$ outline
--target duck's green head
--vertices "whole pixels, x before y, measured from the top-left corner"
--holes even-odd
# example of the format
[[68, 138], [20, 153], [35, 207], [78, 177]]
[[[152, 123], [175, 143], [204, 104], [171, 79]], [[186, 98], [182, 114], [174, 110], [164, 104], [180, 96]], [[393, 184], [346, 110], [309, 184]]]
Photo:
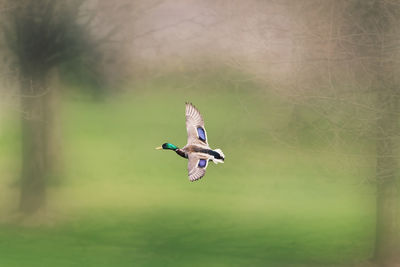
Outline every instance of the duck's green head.
[[161, 149], [168, 150], [174, 150], [178, 149], [178, 147], [170, 143], [165, 143], [161, 146], [156, 148], [156, 149], [161, 150]]

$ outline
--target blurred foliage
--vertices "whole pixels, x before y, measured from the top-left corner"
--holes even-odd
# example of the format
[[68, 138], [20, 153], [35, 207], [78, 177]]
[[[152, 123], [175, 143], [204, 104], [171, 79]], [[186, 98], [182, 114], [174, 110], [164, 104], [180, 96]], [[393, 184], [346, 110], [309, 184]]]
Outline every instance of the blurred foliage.
[[5, 34], [5, 39], [10, 49], [16, 56], [19, 63], [22, 68], [41, 68], [45, 71], [72, 57], [76, 57], [82, 55], [82, 51], [87, 51], [89, 47], [87, 33], [85, 33], [83, 27], [78, 23], [79, 9], [83, 2], [80, 0], [70, 1], [68, 4], [63, 1], [53, 1], [45, 0], [31, 1], [22, 0], [18, 1], [13, 1], [15, 7], [5, 14], [9, 18], [2, 20], [3, 30]]
[[65, 1], [57, 0], [38, 0], [34, 1], [19, 0], [8, 3], [12, 7], [0, 21], [4, 35], [4, 40], [10, 51], [7, 61], [10, 69], [17, 69], [23, 73], [35, 71], [45, 73], [54, 67], [60, 67], [61, 77], [68, 76], [70, 77], [61, 81], [72, 80], [83, 83], [82, 88], [90, 89], [93, 94], [101, 96], [104, 90], [104, 82], [103, 78], [106, 74], [99, 63], [102, 56], [101, 45], [93, 34], [94, 29], [90, 23], [96, 15], [95, 10], [86, 10], [81, 7], [88, 1], [82, 0]]

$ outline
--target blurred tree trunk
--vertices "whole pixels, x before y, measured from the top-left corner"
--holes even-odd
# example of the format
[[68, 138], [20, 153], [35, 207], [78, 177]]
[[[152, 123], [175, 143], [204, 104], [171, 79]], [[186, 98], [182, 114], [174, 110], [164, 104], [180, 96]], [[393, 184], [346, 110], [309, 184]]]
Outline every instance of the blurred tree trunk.
[[46, 172], [45, 153], [46, 149], [45, 126], [45, 114], [44, 106], [46, 90], [44, 73], [40, 70], [35, 71], [31, 70], [22, 71], [20, 82], [22, 116], [21, 120], [22, 140], [22, 165], [21, 182], [20, 205], [20, 211], [27, 213], [33, 213], [45, 206], [46, 200]]
[[79, 6], [84, 1], [78, 0], [68, 4], [63, 1], [49, 0], [37, 0], [33, 1], [19, 0], [15, 6], [9, 13], [8, 18], [4, 24], [5, 36], [10, 49], [15, 56], [15, 60], [20, 72], [20, 85], [22, 116], [21, 120], [22, 142], [22, 160], [20, 206], [20, 210], [25, 213], [33, 213], [46, 206], [46, 187], [49, 182], [59, 182], [58, 178], [61, 172], [61, 151], [60, 128], [57, 75], [58, 65], [79, 54], [80, 48], [76, 40], [85, 39], [78, 34], [80, 28], [77, 22]]
[[[111, 37], [119, 31], [108, 23], [102, 23], [94, 18], [98, 15], [94, 11], [98, 3], [84, 0], [3, 0], [4, 4], [13, 6], [0, 20], [0, 24], [4, 33], [4, 41], [12, 55], [13, 63], [19, 71], [22, 114], [21, 122], [22, 136], [22, 161], [20, 207], [22, 212], [33, 213], [46, 205], [46, 184], [60, 182], [59, 178], [62, 173], [60, 109], [59, 104], [58, 70], [70, 64], [69, 68], [73, 69], [80, 65], [85, 68], [78, 68], [78, 72], [90, 73], [99, 68], [100, 50], [99, 46], [111, 41]], [[125, 0], [120, 4], [111, 4], [109, 9], [119, 12], [123, 6], [127, 14], [131, 14]], [[126, 23], [116, 13], [114, 17], [121, 25]], [[95, 30], [97, 36], [91, 35]]]
[[24, 70], [22, 74], [20, 85], [22, 114], [22, 150], [23, 154], [22, 161], [21, 189], [20, 200], [20, 211], [27, 213], [33, 213], [46, 205], [46, 187], [49, 182], [59, 182], [58, 179], [61, 173], [61, 134], [59, 114], [59, 100], [57, 86], [57, 71], [54, 67], [52, 70], [47, 72], [40, 70]]
[[44, 95], [44, 109], [45, 123], [44, 127], [45, 145], [45, 165], [48, 178], [48, 183], [53, 184], [58, 184], [63, 173], [62, 144], [62, 134], [60, 113], [61, 109], [58, 70], [58, 68], [54, 67], [49, 71], [44, 83], [47, 87], [47, 91]]

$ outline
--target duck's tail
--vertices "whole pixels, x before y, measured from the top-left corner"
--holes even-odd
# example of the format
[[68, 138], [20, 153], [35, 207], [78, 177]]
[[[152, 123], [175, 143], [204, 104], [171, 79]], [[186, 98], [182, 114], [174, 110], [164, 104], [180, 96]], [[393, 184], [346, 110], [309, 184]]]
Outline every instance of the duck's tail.
[[220, 155], [224, 160], [225, 156], [221, 149], [215, 149], [215, 150], [219, 155], [220, 153]]
[[221, 149], [215, 149], [214, 151], [218, 153], [220, 157], [215, 158], [214, 156], [213, 162], [216, 164], [220, 163], [224, 163], [225, 156]]

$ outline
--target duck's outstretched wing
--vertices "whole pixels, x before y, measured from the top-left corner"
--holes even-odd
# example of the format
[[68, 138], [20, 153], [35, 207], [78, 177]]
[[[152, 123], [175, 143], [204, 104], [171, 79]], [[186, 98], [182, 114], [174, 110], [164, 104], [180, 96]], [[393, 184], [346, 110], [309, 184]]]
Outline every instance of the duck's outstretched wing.
[[195, 106], [190, 103], [186, 103], [186, 125], [188, 137], [187, 142], [187, 144], [197, 144], [204, 145], [208, 146], [208, 143], [206, 131], [204, 125], [204, 121], [200, 113]]
[[195, 181], [200, 179], [205, 175], [206, 169], [208, 165], [208, 160], [204, 158], [204, 159], [195, 154], [191, 153], [193, 154], [189, 154], [188, 161], [188, 176], [190, 181]]

